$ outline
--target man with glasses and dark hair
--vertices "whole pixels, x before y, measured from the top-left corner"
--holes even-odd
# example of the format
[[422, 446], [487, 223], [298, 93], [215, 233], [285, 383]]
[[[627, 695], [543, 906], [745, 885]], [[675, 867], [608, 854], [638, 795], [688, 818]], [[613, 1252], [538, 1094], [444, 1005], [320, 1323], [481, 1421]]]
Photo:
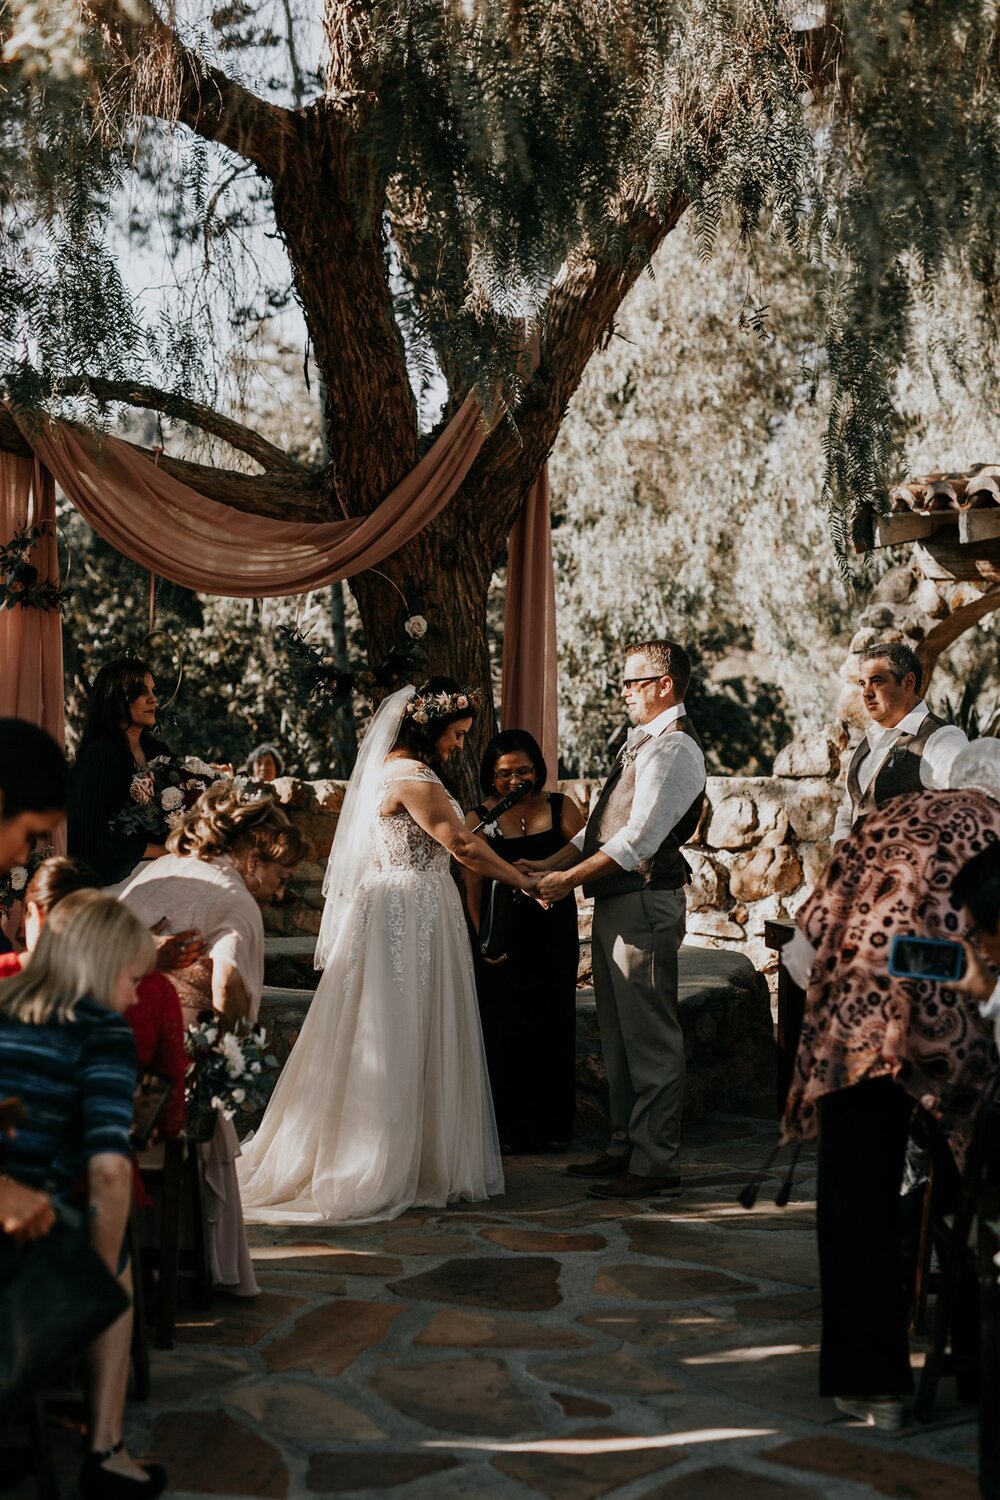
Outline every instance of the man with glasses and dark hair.
[[528, 867], [544, 873], [535, 895], [556, 901], [578, 886], [595, 898], [592, 945], [595, 996], [610, 1094], [612, 1134], [606, 1151], [594, 1160], [569, 1166], [572, 1175], [596, 1179], [589, 1190], [594, 1197], [627, 1198], [680, 1193], [680, 1129], [685, 1077], [684, 1044], [677, 1010], [678, 952], [685, 930], [685, 892], [688, 870], [680, 848], [696, 831], [704, 799], [706, 775], [702, 745], [683, 707], [691, 666], [683, 647], [672, 641], [647, 641], [627, 646], [621, 690], [632, 727], [584, 830], [549, 859]]
[[850, 761], [844, 799], [838, 811], [833, 837], [834, 845], [845, 839], [864, 816], [897, 796], [926, 790], [947, 788], [952, 761], [968, 742], [962, 730], [931, 713], [921, 698], [922, 668], [916, 653], [902, 642], [872, 644], [859, 653], [858, 681], [871, 725]]

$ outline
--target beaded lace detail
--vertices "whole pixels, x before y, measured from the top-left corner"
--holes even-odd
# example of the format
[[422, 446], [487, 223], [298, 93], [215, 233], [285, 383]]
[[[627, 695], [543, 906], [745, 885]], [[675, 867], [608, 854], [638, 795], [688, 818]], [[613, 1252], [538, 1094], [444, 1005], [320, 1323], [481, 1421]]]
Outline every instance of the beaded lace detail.
[[[405, 944], [408, 921], [415, 922], [420, 984], [427, 984], [431, 960], [431, 939], [439, 918], [440, 889], [436, 877], [450, 880], [448, 851], [421, 828], [405, 809], [389, 815], [376, 817], [373, 832], [373, 871], [358, 896], [354, 929], [348, 963], [348, 983], [352, 982], [366, 942], [374, 909], [378, 906], [385, 922], [394, 981], [402, 989], [406, 977]], [[384, 778], [379, 799], [380, 806], [390, 785], [400, 781], [441, 781], [429, 767], [415, 766], [401, 771], [389, 770]], [[406, 893], [397, 883], [400, 877], [413, 876], [413, 889]], [[386, 892], [380, 877], [390, 876], [390, 889]], [[460, 816], [460, 807], [450, 798]]]

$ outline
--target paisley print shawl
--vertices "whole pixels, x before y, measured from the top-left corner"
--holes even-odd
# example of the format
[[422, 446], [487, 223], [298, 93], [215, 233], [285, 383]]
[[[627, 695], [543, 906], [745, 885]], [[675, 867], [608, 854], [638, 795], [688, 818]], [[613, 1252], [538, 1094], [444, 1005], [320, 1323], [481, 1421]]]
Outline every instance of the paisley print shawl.
[[950, 899], [951, 882], [966, 862], [1000, 836], [1000, 804], [982, 793], [970, 791], [927, 791], [896, 797], [868, 816], [836, 853], [824, 877], [800, 910], [797, 923], [814, 949], [803, 1025], [783, 1126], [783, 1140], [806, 1139], [818, 1133], [818, 1099], [827, 1094], [879, 1076], [892, 1076], [939, 1121], [961, 1165], [978, 1097], [997, 1064], [991, 1029], [970, 997], [931, 981], [893, 979], [888, 972], [888, 950], [896, 933], [915, 933], [934, 938], [955, 938], [964, 934], [965, 921]]

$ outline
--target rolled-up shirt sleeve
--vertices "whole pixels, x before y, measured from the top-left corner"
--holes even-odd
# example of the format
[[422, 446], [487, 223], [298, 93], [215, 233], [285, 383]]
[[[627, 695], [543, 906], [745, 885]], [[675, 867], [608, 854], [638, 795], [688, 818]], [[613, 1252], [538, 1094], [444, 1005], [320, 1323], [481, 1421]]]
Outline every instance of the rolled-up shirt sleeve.
[[130, 1156], [130, 1131], [133, 1115], [137, 1066], [133, 1033], [123, 1017], [110, 1012], [101, 1023], [91, 1027], [81, 1051], [79, 1077], [82, 1119], [83, 1153], [85, 1160], [105, 1152]]
[[966, 734], [955, 725], [946, 725], [931, 734], [927, 739], [921, 759], [921, 784], [928, 789], [949, 789], [952, 764], [957, 756], [969, 743]]
[[651, 858], [672, 829], [690, 808], [705, 787], [706, 777], [704, 754], [692, 736], [682, 732], [662, 733], [641, 748], [636, 759], [635, 791], [628, 823], [603, 845], [601, 851], [627, 872], [636, 870], [644, 860]]

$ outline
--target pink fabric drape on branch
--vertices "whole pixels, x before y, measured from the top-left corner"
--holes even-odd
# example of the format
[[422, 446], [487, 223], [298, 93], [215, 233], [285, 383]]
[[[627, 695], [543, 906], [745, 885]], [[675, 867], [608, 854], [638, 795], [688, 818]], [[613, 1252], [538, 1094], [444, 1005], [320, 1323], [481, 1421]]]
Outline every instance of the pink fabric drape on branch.
[[[254, 516], [207, 497], [158, 468], [149, 458], [124, 442], [52, 419], [37, 420], [12, 413], [27, 441], [68, 498], [103, 539], [151, 573], [202, 593], [236, 597], [270, 597], [305, 592], [374, 568], [411, 539], [442, 511], [462, 484], [487, 435], [479, 402], [470, 395], [421, 461], [369, 516], [326, 523], [301, 523]], [[540, 741], [554, 780], [557, 773], [556, 632], [547, 471], [543, 467], [511, 534], [504, 636], [502, 717], [504, 726], [526, 728]], [[61, 711], [61, 644], [45, 655], [49, 682], [59, 678]]]
[[72, 503], [102, 538], [148, 571], [190, 589], [220, 596], [258, 598], [306, 592], [376, 567], [436, 517], [460, 487], [486, 436], [478, 401], [470, 395], [422, 460], [369, 516], [324, 523], [300, 523], [250, 515], [204, 496], [157, 467], [150, 459], [116, 438], [89, 434], [78, 427], [54, 420], [32, 422], [13, 413], [24, 435]]
[[[0, 717], [18, 717], [35, 723], [46, 729], [61, 746], [64, 742], [64, 698], [61, 620], [59, 611], [16, 608], [0, 609]], [[0, 452], [0, 542], [7, 544], [17, 532], [48, 522], [46, 534], [39, 539], [30, 557], [42, 581], [59, 582], [58, 548], [55, 527], [54, 486], [52, 476], [38, 460]]]
[[550, 516], [550, 492], [547, 466], [542, 467], [510, 534], [503, 640], [501, 721], [504, 729], [520, 728], [529, 731], [540, 744], [547, 765], [549, 787], [554, 787], [558, 777], [558, 689], [555, 599]]

